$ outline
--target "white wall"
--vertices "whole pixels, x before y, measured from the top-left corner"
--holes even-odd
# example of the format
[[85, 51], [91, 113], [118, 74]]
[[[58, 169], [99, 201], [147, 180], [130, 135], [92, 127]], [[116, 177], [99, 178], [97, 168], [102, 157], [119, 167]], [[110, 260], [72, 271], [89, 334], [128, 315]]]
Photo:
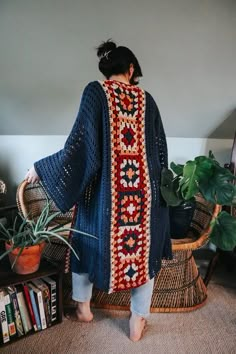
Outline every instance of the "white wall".
[[[236, 7], [236, 0], [0, 0], [0, 41], [1, 45], [0, 72], [0, 134], [39, 135], [68, 133], [76, 115], [82, 90], [87, 81], [100, 79], [102, 75], [98, 72], [95, 48], [102, 41], [112, 37], [118, 44], [130, 47], [138, 57], [144, 73], [142, 86], [154, 96], [164, 117], [167, 136], [174, 137], [183, 137], [208, 138], [222, 123], [236, 106], [236, 27], [235, 23]], [[227, 136], [222, 136], [220, 130], [218, 138], [233, 138], [233, 127], [227, 125]]]
[[[17, 136], [0, 136], [0, 178], [4, 178], [8, 185], [9, 194], [7, 199], [14, 203], [16, 187], [23, 180], [28, 168], [29, 169], [35, 161], [59, 150], [63, 147], [66, 137], [65, 135], [57, 136]], [[179, 163], [183, 163], [187, 160], [203, 154], [207, 155], [209, 150], [213, 151], [218, 161], [222, 164], [229, 162], [233, 141], [229, 139], [209, 139], [187, 138], [168, 138], [169, 162], [173, 161]]]
[[223, 165], [230, 162], [231, 153], [232, 149], [233, 141], [232, 139], [210, 139], [188, 138], [168, 138], [169, 162], [173, 161], [179, 163], [183, 163], [194, 158], [199, 155], [208, 155], [210, 149], [212, 150], [217, 160]]
[[[130, 47], [138, 57], [144, 73], [142, 87], [151, 93], [157, 101], [164, 123], [169, 145], [169, 161], [181, 162], [200, 154], [207, 154], [211, 148], [222, 163], [229, 161], [232, 140], [236, 126], [236, 116], [231, 116], [230, 120], [226, 119], [236, 106], [236, 28], [235, 24], [236, 8], [236, 0], [83, 0], [0, 0], [0, 167], [0, 178], [7, 180], [12, 201], [16, 187], [34, 161], [61, 148], [77, 114], [82, 89], [88, 81], [102, 78], [97, 68], [97, 61], [95, 47], [102, 41], [112, 37], [118, 44]], [[210, 137], [228, 138], [225, 140], [204, 139]]]

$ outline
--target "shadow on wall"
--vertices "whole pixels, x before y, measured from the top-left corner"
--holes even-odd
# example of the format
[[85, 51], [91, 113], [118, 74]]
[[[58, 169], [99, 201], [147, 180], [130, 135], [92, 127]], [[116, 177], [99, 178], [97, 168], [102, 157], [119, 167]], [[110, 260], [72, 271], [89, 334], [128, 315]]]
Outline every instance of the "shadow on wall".
[[223, 164], [230, 163], [231, 159], [232, 148], [227, 146], [223, 147], [222, 145], [220, 149], [217, 149], [217, 140], [220, 139], [232, 140], [232, 144], [233, 146], [233, 141], [236, 129], [236, 109], [234, 109], [222, 123], [210, 134], [206, 143], [205, 152], [206, 156], [209, 152], [209, 150], [210, 150], [214, 151], [212, 152], [217, 155], [217, 160], [222, 161], [223, 161]]
[[[230, 158], [232, 149], [233, 148], [223, 147], [221, 145], [220, 150], [217, 146], [213, 141], [207, 141], [206, 144], [205, 151], [205, 155], [208, 156], [210, 150], [212, 151], [215, 156], [217, 161], [223, 166], [225, 164], [229, 164], [230, 162]], [[233, 144], [233, 138], [232, 140], [232, 146]]]
[[5, 203], [7, 205], [15, 205], [16, 203], [16, 194], [17, 186], [14, 182], [14, 180], [11, 171], [9, 162], [1, 160], [0, 169], [0, 179], [2, 179], [6, 185], [7, 189], [7, 191]]
[[218, 127], [210, 134], [208, 138], [217, 139], [234, 139], [234, 136], [236, 128], [236, 109], [234, 109]]

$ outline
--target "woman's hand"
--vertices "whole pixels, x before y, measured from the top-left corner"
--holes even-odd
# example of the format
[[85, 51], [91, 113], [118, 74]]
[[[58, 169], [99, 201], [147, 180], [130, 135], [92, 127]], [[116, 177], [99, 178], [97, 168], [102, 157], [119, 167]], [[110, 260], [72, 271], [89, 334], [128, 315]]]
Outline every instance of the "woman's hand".
[[25, 181], [26, 179], [28, 183], [33, 183], [33, 184], [38, 182], [40, 179], [37, 173], [36, 172], [34, 167], [32, 167], [27, 173], [25, 177]]

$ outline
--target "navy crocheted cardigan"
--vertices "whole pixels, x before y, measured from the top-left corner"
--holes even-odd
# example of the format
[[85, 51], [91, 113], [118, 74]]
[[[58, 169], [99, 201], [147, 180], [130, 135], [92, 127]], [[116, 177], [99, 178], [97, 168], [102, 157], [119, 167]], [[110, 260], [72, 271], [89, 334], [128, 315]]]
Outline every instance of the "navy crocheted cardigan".
[[89, 273], [89, 279], [96, 287], [109, 293], [138, 287], [154, 277], [160, 269], [162, 259], [173, 259], [169, 229], [169, 213], [160, 193], [160, 178], [162, 168], [168, 166], [166, 139], [159, 111], [155, 102], [150, 94], [138, 87], [112, 80], [95, 81], [88, 84], [83, 93], [78, 116], [62, 150], [35, 163], [35, 168], [47, 192], [61, 211], [65, 212], [77, 204], [74, 228], [97, 238], [74, 232], [72, 239], [72, 244], [78, 252], [80, 262], [71, 252], [71, 263], [72, 273]]

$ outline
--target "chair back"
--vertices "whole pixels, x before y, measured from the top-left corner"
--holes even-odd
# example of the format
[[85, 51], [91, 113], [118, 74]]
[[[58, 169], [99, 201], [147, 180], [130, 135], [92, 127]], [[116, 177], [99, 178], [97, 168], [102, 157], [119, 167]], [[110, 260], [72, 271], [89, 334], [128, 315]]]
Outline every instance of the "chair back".
[[172, 251], [178, 251], [190, 249], [192, 250], [197, 249], [204, 246], [209, 240], [209, 235], [211, 231], [211, 222], [218, 214], [221, 210], [221, 205], [215, 205], [210, 202], [206, 201], [201, 194], [196, 196], [196, 206], [187, 236], [181, 239], [172, 239]]
[[[38, 183], [34, 184], [31, 184], [24, 180], [18, 187], [16, 196], [16, 200], [19, 211], [22, 215], [22, 216], [27, 217], [30, 219], [38, 220], [37, 219], [48, 201], [50, 201], [50, 214], [54, 213], [59, 211], [59, 209], [48, 195], [42, 185]], [[60, 213], [54, 221], [54, 223], [67, 224], [65, 223], [71, 224], [73, 216], [73, 207], [71, 210], [65, 213]]]
[[[52, 200], [47, 194], [42, 185], [38, 183], [34, 184], [30, 184], [26, 181], [23, 181], [18, 187], [16, 197], [17, 205], [20, 213], [25, 217], [32, 219], [37, 220], [43, 209], [48, 201], [50, 201], [50, 214], [60, 211]], [[69, 262], [70, 250], [68, 246], [62, 241], [56, 238], [52, 238], [50, 242], [47, 245], [44, 250], [43, 257], [52, 262], [64, 267], [64, 272], [69, 272]], [[61, 213], [55, 218], [50, 226], [54, 226], [60, 224], [70, 227], [73, 219], [74, 212], [74, 208], [65, 213]], [[60, 233], [60, 235], [68, 238], [68, 242], [71, 242], [71, 234], [69, 231], [67, 232]]]

